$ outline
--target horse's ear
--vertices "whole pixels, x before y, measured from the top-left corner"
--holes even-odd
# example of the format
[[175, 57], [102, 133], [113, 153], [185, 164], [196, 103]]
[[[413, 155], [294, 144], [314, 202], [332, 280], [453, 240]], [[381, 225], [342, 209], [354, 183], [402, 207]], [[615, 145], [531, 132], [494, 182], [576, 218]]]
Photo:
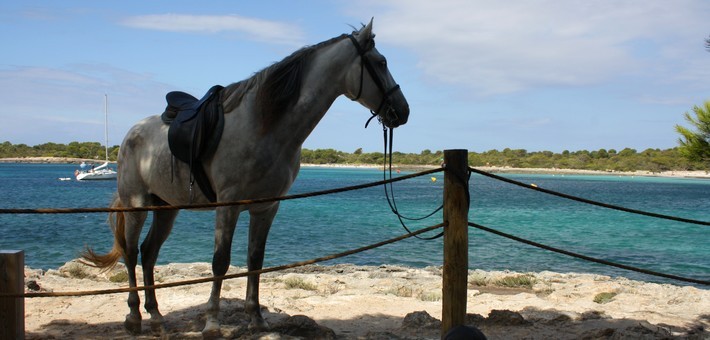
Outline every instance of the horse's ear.
[[357, 35], [357, 39], [360, 45], [361, 46], [366, 47], [364, 46], [369, 46], [370, 41], [374, 38], [374, 33], [373, 35], [372, 30], [373, 22], [374, 18], [372, 18], [370, 22], [359, 31]]

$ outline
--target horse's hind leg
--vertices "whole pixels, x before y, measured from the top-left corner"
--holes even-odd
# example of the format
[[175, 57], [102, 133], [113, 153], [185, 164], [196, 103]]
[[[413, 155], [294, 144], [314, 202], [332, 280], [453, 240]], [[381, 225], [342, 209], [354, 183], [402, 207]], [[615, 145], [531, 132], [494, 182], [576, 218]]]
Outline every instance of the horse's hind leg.
[[[136, 273], [135, 269], [137, 264], [138, 250], [138, 243], [143, 224], [147, 216], [147, 212], [135, 212], [131, 213], [124, 213], [126, 226], [125, 231], [126, 243], [124, 259], [127, 271], [130, 287], [137, 287]], [[137, 291], [131, 291], [127, 300], [130, 311], [126, 318], [124, 325], [127, 331], [131, 334], [136, 335], [141, 333], [141, 326], [140, 299]]]
[[[177, 210], [171, 210], [167, 211], [154, 211], [153, 216], [153, 221], [147, 236], [141, 245], [142, 262], [145, 286], [150, 286], [154, 285], [154, 269], [158, 256], [160, 248], [169, 235], [178, 212]], [[164, 321], [163, 317], [158, 308], [158, 304], [155, 293], [155, 289], [146, 289], [145, 294], [145, 307], [151, 316], [151, 327], [153, 332], [165, 334]]]

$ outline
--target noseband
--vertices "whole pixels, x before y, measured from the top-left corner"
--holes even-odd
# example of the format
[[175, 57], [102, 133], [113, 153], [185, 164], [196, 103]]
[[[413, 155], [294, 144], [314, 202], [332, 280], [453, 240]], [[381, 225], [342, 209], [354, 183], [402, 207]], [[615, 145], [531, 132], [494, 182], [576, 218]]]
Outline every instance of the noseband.
[[[360, 84], [357, 96], [351, 100], [356, 101], [361, 97], [363, 87], [364, 73], [364, 69], [366, 69], [378, 88], [383, 94], [382, 100], [376, 111], [370, 110], [372, 116], [367, 120], [365, 127], [366, 129], [372, 119], [380, 115], [380, 112], [388, 101], [390, 95], [391, 95], [398, 90], [400, 90], [400, 86], [397, 84], [390, 89], [386, 89], [382, 80], [375, 71], [374, 67], [366, 54], [370, 49], [366, 50], [361, 47], [359, 43], [353, 35], [347, 35], [355, 47], [361, 58], [361, 71]], [[399, 119], [395, 110], [391, 110], [394, 117], [393, 123]]]

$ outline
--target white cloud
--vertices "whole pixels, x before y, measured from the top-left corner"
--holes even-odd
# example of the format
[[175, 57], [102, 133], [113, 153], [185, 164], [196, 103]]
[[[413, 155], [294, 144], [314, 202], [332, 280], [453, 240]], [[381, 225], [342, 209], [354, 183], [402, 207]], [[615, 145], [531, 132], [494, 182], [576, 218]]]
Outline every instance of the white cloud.
[[509, 93], [542, 86], [583, 86], [658, 69], [656, 77], [665, 77], [684, 72], [691, 58], [707, 57], [707, 52], [702, 51], [702, 38], [708, 35], [707, 19], [710, 15], [710, 3], [702, 0], [690, 0], [670, 2], [664, 0], [622, 1], [552, 0], [540, 1], [396, 0], [385, 3], [373, 2], [359, 11], [376, 12], [375, 29], [381, 42], [406, 48], [414, 52], [419, 60], [418, 66], [428, 79], [448, 84], [461, 85], [479, 95]]
[[143, 29], [176, 32], [189, 32], [209, 34], [228, 31], [245, 33], [251, 39], [258, 41], [290, 45], [302, 45], [304, 35], [301, 29], [297, 26], [281, 22], [271, 21], [232, 15], [190, 15], [169, 13], [163, 14], [134, 16], [124, 19], [121, 23], [126, 26]]
[[0, 139], [28, 144], [45, 142], [50, 136], [54, 141], [65, 142], [76, 140], [102, 140], [103, 112], [104, 93], [109, 95], [109, 125], [111, 142], [117, 144], [130, 126], [147, 115], [158, 113], [164, 108], [164, 103], [161, 99], [172, 87], [157, 81], [151, 75], [132, 72], [106, 65], [86, 64], [78, 64], [60, 68], [19, 66], [8, 68], [0, 68], [0, 86], [3, 90], [0, 96], [4, 108], [0, 113], [0, 119], [9, 122], [9, 126], [0, 126]]

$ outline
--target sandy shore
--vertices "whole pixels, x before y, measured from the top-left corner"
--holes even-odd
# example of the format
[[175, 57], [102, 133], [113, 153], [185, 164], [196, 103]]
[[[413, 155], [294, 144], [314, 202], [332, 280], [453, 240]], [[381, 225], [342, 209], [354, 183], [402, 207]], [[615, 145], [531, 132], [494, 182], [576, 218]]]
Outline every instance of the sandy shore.
[[[675, 338], [710, 339], [710, 290], [664, 284], [657, 284], [590, 274], [530, 273], [520, 279], [520, 273], [471, 271], [469, 275], [468, 306], [468, 322], [482, 330], [489, 339], [524, 339], [633, 338], [656, 339]], [[391, 266], [369, 267], [346, 265], [310, 266], [283, 272], [262, 275], [261, 300], [265, 317], [272, 327], [268, 333], [250, 334], [247, 329], [248, 317], [244, 314], [245, 278], [225, 281], [222, 292], [221, 331], [223, 338], [270, 339], [317, 338], [356, 339], [435, 339], [440, 337], [441, 301], [441, 271], [434, 267], [419, 269]], [[129, 339], [122, 325], [126, 312], [126, 293], [80, 297], [26, 298], [26, 339]], [[169, 337], [174, 339], [201, 338], [200, 331], [204, 325], [204, 311], [210, 288], [210, 283], [158, 290], [158, 299], [167, 323]], [[43, 271], [25, 268], [26, 284], [36, 291], [84, 291], [127, 286], [126, 282], [110, 282], [122, 269], [103, 274], [75, 262], [70, 262], [58, 270]], [[156, 276], [161, 283], [211, 276], [211, 265], [205, 263], [159, 265]], [[528, 287], [505, 288], [502, 279], [517, 277], [521, 283], [532, 282]], [[144, 315], [144, 334], [136, 339], [151, 339], [148, 315]], [[609, 293], [609, 300], [600, 300], [600, 293]], [[229, 272], [242, 272], [243, 268], [232, 267]]]
[[[570, 169], [526, 168], [498, 167], [475, 167], [480, 170], [495, 173], [537, 174], [570, 175], [594, 175], [617, 176], [640, 176], [663, 177], [688, 178], [699, 178], [710, 179], [710, 171], [674, 171], [654, 172], [641, 170], [632, 172], [606, 171]], [[0, 163], [35, 163], [58, 164], [78, 164], [82, 162], [102, 162], [99, 160], [74, 158], [54, 157], [25, 157], [23, 158], [0, 158]], [[363, 168], [382, 169], [383, 165], [369, 164], [311, 164], [303, 163], [303, 167], [355, 168]], [[421, 171], [436, 168], [436, 166], [420, 165], [392, 165], [396, 169], [411, 171]]]
[[475, 168], [486, 172], [499, 173], [534, 174], [570, 175], [592, 175], [615, 176], [635, 176], [658, 177], [689, 178], [699, 178], [710, 179], [710, 171], [670, 171], [656, 172], [641, 170], [631, 172], [615, 171], [582, 170], [576, 169], [560, 169], [554, 168], [550, 169], [544, 168], [522, 168], [500, 167], [477, 167]]
[[[105, 160], [97, 159], [79, 158], [57, 157], [22, 157], [20, 158], [0, 158], [0, 163], [20, 163], [43, 164], [79, 164], [83, 162], [92, 163], [103, 163]], [[117, 162], [108, 162], [114, 164]]]

